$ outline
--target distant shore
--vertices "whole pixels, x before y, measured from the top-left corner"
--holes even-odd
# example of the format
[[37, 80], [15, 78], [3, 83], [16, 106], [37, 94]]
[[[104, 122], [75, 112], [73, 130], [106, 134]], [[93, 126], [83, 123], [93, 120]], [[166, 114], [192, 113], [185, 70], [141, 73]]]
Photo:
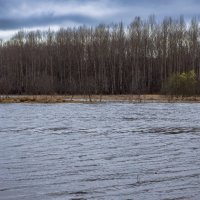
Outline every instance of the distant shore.
[[76, 95], [72, 96], [68, 95], [0, 95], [0, 103], [88, 103], [109, 102], [119, 102], [140, 103], [177, 103], [182, 102], [189, 103], [193, 103], [195, 102], [200, 103], [200, 96], [184, 97], [179, 97], [163, 95], [89, 95]]

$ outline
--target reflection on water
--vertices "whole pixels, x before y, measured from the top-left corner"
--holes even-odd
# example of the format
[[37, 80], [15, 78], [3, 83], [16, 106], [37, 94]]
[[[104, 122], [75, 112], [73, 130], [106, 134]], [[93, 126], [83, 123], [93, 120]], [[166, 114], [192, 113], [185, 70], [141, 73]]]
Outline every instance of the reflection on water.
[[0, 200], [9, 200], [18, 199], [22, 200], [45, 199], [158, 199], [200, 199], [200, 104], [149, 104], [105, 103], [103, 104], [55, 104], [51, 105], [31, 104], [10, 104], [0, 105]]

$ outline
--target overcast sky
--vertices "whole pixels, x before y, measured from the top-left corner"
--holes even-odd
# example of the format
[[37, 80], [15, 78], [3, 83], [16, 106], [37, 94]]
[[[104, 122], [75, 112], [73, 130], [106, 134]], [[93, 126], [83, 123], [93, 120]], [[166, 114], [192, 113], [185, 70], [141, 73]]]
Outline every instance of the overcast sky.
[[16, 31], [20, 29], [30, 30], [35, 29], [46, 29], [50, 27], [54, 29], [61, 27], [84, 25], [93, 25], [101, 23], [105, 23], [118, 22], [122, 21], [126, 23], [130, 23], [136, 15], [146, 19], [148, 16], [153, 14], [160, 18], [167, 16], [176, 17], [183, 14], [187, 18], [194, 16], [199, 16], [200, 12], [200, 0], [0, 0], [0, 38], [7, 38]]

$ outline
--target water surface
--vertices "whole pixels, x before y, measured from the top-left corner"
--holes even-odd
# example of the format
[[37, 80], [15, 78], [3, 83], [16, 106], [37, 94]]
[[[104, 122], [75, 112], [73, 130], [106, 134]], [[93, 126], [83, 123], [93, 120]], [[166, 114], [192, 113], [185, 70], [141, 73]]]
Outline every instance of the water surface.
[[200, 199], [200, 104], [139, 104], [117, 103], [105, 103], [101, 104], [0, 104], [0, 200], [27, 200], [82, 199], [136, 199], [140, 200], [147, 199]]

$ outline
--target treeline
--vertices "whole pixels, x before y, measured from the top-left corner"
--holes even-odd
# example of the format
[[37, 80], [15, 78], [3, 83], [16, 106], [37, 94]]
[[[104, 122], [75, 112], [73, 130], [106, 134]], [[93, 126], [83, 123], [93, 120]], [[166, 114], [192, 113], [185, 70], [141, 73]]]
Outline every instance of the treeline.
[[130, 25], [126, 26], [122, 23], [109, 25], [102, 24], [95, 27], [89, 27], [83, 26], [76, 28], [61, 29], [58, 31], [20, 31], [8, 41], [0, 41], [0, 93], [3, 94], [127, 94], [150, 93], [159, 93], [167, 79], [173, 74], [186, 72], [194, 70], [198, 81], [200, 78], [200, 29], [198, 20], [194, 17], [189, 24], [185, 22], [183, 16], [178, 19], [166, 18], [159, 23], [152, 15], [148, 20], [142, 20], [137, 16]]

